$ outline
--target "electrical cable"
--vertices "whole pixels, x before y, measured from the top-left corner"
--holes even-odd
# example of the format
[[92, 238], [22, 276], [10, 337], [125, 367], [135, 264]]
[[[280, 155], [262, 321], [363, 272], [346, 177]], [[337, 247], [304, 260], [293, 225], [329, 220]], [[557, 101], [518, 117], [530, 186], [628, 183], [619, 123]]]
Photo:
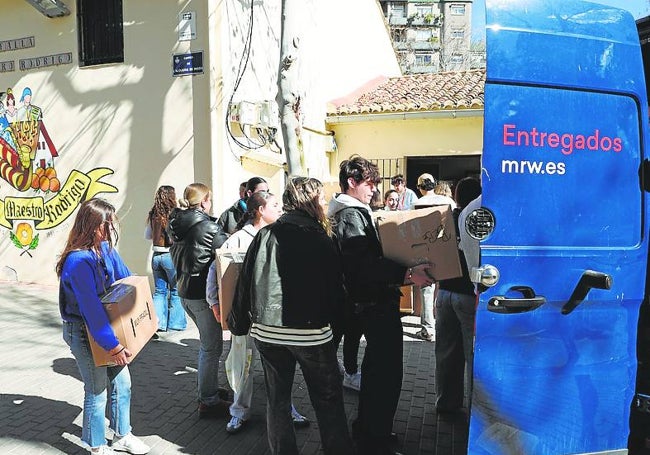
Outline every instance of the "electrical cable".
[[240, 147], [246, 150], [255, 150], [264, 146], [266, 141], [261, 144], [255, 143], [245, 132], [243, 127], [240, 123], [240, 128], [243, 134], [251, 145], [248, 145], [238, 140], [234, 135], [230, 126], [230, 111], [234, 97], [246, 70], [250, 55], [253, 31], [254, 13], [254, 0], [251, 0], [251, 6], [249, 27], [244, 46], [244, 48], [237, 72], [236, 80], [227, 106], [227, 110], [225, 118], [226, 130], [232, 141]]

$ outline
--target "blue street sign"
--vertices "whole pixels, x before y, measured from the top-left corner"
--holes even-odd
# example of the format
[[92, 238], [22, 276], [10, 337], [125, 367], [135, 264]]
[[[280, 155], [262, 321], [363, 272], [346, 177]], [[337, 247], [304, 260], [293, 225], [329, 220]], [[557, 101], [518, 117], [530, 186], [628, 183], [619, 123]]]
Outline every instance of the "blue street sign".
[[199, 74], [203, 74], [203, 51], [198, 51], [196, 52], [181, 54], [174, 54], [172, 63], [173, 73], [173, 77]]

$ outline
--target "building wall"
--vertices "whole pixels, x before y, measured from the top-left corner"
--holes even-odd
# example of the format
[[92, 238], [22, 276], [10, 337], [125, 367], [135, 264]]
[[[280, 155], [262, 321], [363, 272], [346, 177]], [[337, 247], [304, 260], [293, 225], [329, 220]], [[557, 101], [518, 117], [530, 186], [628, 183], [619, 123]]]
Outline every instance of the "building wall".
[[361, 121], [355, 122], [329, 123], [329, 129], [334, 131], [338, 151], [331, 154], [332, 173], [336, 170], [339, 162], [354, 154], [359, 154], [369, 159], [389, 159], [422, 156], [461, 156], [481, 154], [483, 143], [483, 118], [481, 113], [474, 117], [452, 118], [436, 118], [435, 114], [430, 118], [414, 118], [402, 120], [381, 120], [381, 115], [373, 116], [364, 116]]
[[[470, 68], [470, 48], [472, 29], [471, 30], [472, 7], [472, 0], [466, 0], [456, 1], [445, 0], [443, 7], [444, 20], [441, 41], [442, 39], [442, 64], [441, 69], [444, 71], [455, 71], [466, 70]], [[461, 15], [456, 15], [452, 14], [452, 9], [459, 5], [464, 5], [465, 9], [465, 14]], [[464, 35], [462, 38], [454, 37], [454, 30], [462, 30]], [[462, 56], [462, 60], [458, 61], [454, 61], [455, 56]]]
[[[78, 68], [75, 1], [63, 0], [72, 12], [69, 16], [49, 20], [23, 0], [4, 0], [0, 17], [0, 41], [16, 42], [27, 37], [33, 47], [0, 51], [0, 92], [11, 86], [18, 106], [24, 89], [31, 89], [33, 105], [40, 107], [47, 136], [37, 141], [45, 145], [28, 163], [33, 173], [43, 159], [48, 178], [39, 189], [25, 188], [6, 173], [0, 180], [0, 279], [47, 283], [57, 282], [53, 267], [66, 239], [80, 201], [95, 195], [106, 198], [117, 207], [121, 222], [118, 248], [134, 273], [149, 274], [150, 242], [143, 239], [145, 219], [158, 185], [174, 185], [180, 198], [185, 185], [199, 180], [214, 189], [214, 215], [218, 214], [237, 198], [238, 183], [258, 174], [270, 179], [272, 191], [281, 192], [284, 182], [283, 155], [267, 151], [255, 157], [234, 145], [226, 133], [225, 120], [249, 21], [250, 3], [233, 0], [187, 0], [181, 3], [152, 0], [127, 1], [123, 2], [125, 61], [121, 64]], [[377, 4], [371, 0], [346, 5], [340, 0], [339, 8], [330, 8], [311, 0], [304, 5], [300, 79], [305, 125], [324, 130], [325, 101], [342, 95], [378, 75], [399, 75], [399, 69]], [[280, 0], [254, 3], [255, 24], [249, 64], [236, 95], [242, 100], [275, 99], [280, 33]], [[305, 159], [312, 175], [328, 175], [327, 146], [320, 136], [304, 140]], [[173, 55], [203, 51], [203, 75], [172, 77]], [[190, 11], [196, 12], [196, 40], [179, 41], [179, 14]], [[42, 66], [50, 60], [39, 57], [62, 54], [57, 66]], [[357, 17], [343, 20], [337, 11], [352, 8]], [[29, 59], [32, 69], [20, 70], [20, 59]], [[353, 41], [361, 26], [364, 40]], [[11, 71], [1, 62], [14, 62], [15, 69]]]

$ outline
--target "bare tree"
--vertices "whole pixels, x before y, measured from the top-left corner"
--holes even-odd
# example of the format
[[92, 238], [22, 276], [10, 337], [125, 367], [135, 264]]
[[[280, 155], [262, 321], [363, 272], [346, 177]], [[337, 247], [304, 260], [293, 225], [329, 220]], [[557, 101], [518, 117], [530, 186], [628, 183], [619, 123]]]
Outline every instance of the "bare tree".
[[284, 148], [286, 155], [289, 175], [303, 175], [302, 157], [301, 124], [301, 116], [300, 97], [298, 93], [298, 86], [297, 61], [299, 53], [299, 34], [300, 22], [299, 18], [300, 2], [305, 0], [282, 0], [281, 15], [281, 44], [280, 61], [278, 73], [278, 92], [276, 98], [279, 109]]

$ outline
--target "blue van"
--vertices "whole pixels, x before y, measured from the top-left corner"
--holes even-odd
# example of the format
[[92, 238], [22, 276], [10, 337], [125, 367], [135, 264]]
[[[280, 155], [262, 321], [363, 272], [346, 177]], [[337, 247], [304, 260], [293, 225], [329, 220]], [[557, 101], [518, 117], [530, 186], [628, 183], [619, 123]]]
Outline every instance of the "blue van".
[[487, 0], [487, 76], [485, 90], [485, 121], [482, 165], [483, 207], [471, 215], [464, 229], [480, 240], [481, 262], [478, 272], [485, 287], [478, 297], [468, 454], [541, 455], [627, 453], [631, 414], [644, 407], [645, 394], [635, 394], [637, 367], [637, 326], [646, 291], [648, 250], [648, 184], [644, 165], [648, 148], [648, 103], [638, 34], [633, 16], [620, 9], [574, 0]]

